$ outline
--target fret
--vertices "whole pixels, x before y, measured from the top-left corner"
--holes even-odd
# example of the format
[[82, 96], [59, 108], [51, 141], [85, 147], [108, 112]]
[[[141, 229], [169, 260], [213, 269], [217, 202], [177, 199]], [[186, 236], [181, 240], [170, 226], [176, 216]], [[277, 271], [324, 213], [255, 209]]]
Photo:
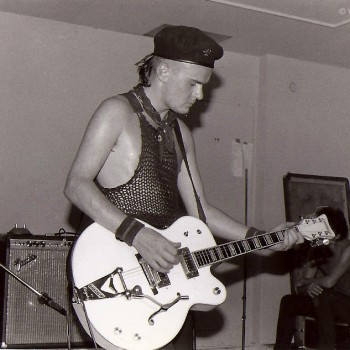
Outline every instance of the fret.
[[221, 251], [220, 246], [216, 246], [215, 249], [216, 253], [218, 257], [218, 260], [222, 260], [223, 258], [222, 252]]
[[243, 240], [242, 243], [244, 247], [245, 252], [247, 252], [251, 250], [251, 249], [247, 241], [248, 240]]
[[[271, 237], [274, 243], [278, 243], [282, 241], [283, 241], [284, 236], [284, 232], [280, 231], [276, 232], [275, 232], [271, 234]], [[279, 235], [279, 234], [281, 234], [281, 239]]]
[[[192, 254], [193, 259], [198, 267], [203, 267], [223, 260], [227, 260], [233, 257], [271, 246], [283, 242], [285, 233], [288, 229], [284, 229], [279, 231], [267, 233], [241, 240], [234, 241], [213, 247], [194, 252]], [[327, 227], [325, 228], [318, 226], [315, 234], [321, 236], [325, 233], [328, 235], [335, 234]], [[311, 222], [315, 226], [319, 221], [324, 227], [324, 221], [316, 220]], [[301, 225], [293, 227], [303, 233], [300, 229]], [[313, 236], [309, 238], [312, 240]]]
[[242, 254], [244, 251], [245, 253], [245, 251], [242, 241], [238, 241], [237, 240], [236, 245], [238, 248], [240, 254]]
[[237, 246], [237, 241], [233, 241], [232, 243], [231, 241], [231, 247], [234, 251], [234, 255], [240, 255], [240, 251], [238, 245]]
[[252, 250], [258, 249], [257, 248], [257, 246], [255, 242], [256, 240], [254, 238], [251, 238], [247, 239], [247, 243], [249, 246], [251, 251]]
[[218, 255], [216, 254], [215, 253], [215, 249], [204, 249], [206, 250], [198, 251], [193, 253], [198, 266], [200, 267], [204, 266], [209, 265], [219, 260], [220, 260]]
[[256, 248], [257, 249], [259, 249], [263, 247], [260, 242], [259, 238], [257, 237], [252, 237], [254, 238], [250, 238], [254, 241]]
[[220, 245], [217, 247], [221, 258], [221, 260], [225, 259], [225, 254], [223, 253], [225, 253], [221, 245]]
[[204, 250], [203, 253], [204, 251], [204, 258], [205, 264], [207, 264], [211, 262], [209, 252], [208, 254], [208, 250]]
[[212, 264], [219, 261], [226, 260], [232, 257], [237, 255], [241, 255], [251, 251], [257, 250], [268, 246], [273, 245], [282, 241], [284, 236], [282, 232], [271, 232], [273, 233], [265, 234], [249, 238], [245, 240], [235, 241], [200, 251], [194, 252], [194, 256], [195, 256], [198, 266], [204, 266]]
[[267, 245], [266, 239], [265, 239], [264, 235], [259, 235], [261, 236], [257, 236], [257, 238], [262, 247], [266, 247]]
[[227, 257], [228, 258], [232, 258], [232, 251], [229, 243], [226, 243], [225, 245], [225, 249]]
[[197, 263], [198, 266], [203, 266], [204, 264], [203, 258], [201, 252], [202, 251], [198, 251], [194, 253]]
[[273, 242], [270, 234], [265, 234], [264, 237], [267, 243], [267, 245], [271, 245]]
[[202, 256], [204, 265], [207, 265], [208, 263], [208, 257], [207, 250], [203, 250], [202, 252]]
[[277, 234], [277, 235], [280, 240], [280, 242], [282, 242], [284, 237], [284, 232], [280, 231], [279, 231], [275, 233]]
[[230, 258], [231, 256], [231, 252], [229, 248], [229, 245], [228, 244], [224, 244], [222, 247], [222, 248], [224, 252], [224, 257], [226, 258]]
[[229, 247], [231, 252], [231, 256], [233, 256], [237, 255], [237, 252], [234, 245], [234, 242], [231, 242], [229, 245]]
[[211, 249], [209, 250], [211, 259], [212, 262], [216, 262], [218, 259], [216, 254], [215, 253], [215, 249]]
[[213, 255], [213, 260], [216, 261], [220, 260], [220, 256], [217, 251], [216, 247], [212, 249], [211, 248], [212, 257]]

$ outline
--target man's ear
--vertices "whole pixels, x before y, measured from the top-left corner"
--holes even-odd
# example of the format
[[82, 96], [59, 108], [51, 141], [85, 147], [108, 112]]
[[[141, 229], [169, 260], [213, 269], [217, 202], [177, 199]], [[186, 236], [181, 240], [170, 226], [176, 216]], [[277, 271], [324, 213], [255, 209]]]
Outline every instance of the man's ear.
[[170, 67], [169, 67], [168, 63], [167, 63], [163, 61], [158, 66], [156, 70], [157, 76], [160, 81], [165, 82], [168, 80], [170, 71]]

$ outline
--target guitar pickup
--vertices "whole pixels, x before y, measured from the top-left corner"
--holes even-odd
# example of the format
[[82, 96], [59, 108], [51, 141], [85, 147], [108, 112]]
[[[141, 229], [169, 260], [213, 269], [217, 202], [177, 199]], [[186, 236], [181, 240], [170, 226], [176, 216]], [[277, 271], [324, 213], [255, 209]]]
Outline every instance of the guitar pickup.
[[199, 276], [199, 273], [192, 256], [188, 247], [184, 247], [186, 248], [181, 248], [177, 251], [179, 251], [180, 264], [181, 262], [182, 267], [187, 278], [188, 279], [193, 278]]

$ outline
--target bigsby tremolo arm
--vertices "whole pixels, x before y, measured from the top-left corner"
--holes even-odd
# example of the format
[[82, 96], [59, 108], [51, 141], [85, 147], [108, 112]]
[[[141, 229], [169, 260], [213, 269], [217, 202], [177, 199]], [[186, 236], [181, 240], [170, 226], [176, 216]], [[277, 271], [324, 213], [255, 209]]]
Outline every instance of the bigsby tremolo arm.
[[124, 292], [123, 293], [128, 300], [133, 299], [131, 298], [140, 299], [145, 298], [152, 301], [154, 303], [159, 306], [159, 309], [150, 316], [148, 320], [149, 324], [152, 325], [154, 324], [154, 317], [161, 312], [165, 312], [178, 302], [178, 301], [183, 300], [188, 300], [190, 296], [183, 296], [179, 293], [177, 293], [177, 297], [172, 301], [168, 303], [164, 304], [161, 303], [152, 297], [148, 295], [143, 294], [141, 286], [137, 285], [132, 288], [131, 290], [127, 288], [126, 284], [122, 275], [123, 271], [121, 267], [115, 270], [119, 277], [124, 288]]
[[159, 310], [158, 310], [151, 315], [148, 320], [149, 324], [152, 325], [154, 324], [154, 317], [161, 312], [164, 312], [171, 308], [174, 305], [179, 301], [182, 300], [188, 300], [189, 298], [189, 296], [183, 296], [179, 293], [177, 293], [177, 298], [176, 298], [171, 302], [166, 304], [162, 304], [158, 302], [152, 298], [147, 296], [144, 297], [146, 297], [154, 302], [159, 306], [160, 306]]

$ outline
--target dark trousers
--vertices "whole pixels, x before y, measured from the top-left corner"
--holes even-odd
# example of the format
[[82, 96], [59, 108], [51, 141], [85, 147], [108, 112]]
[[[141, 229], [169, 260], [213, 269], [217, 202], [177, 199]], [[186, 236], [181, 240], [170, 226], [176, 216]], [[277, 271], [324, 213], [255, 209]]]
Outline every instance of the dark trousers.
[[298, 315], [316, 317], [314, 305], [311, 297], [302, 295], [284, 295], [281, 300], [280, 305], [277, 327], [275, 350], [286, 350], [291, 348], [291, 344], [292, 340], [295, 330], [295, 317]]
[[312, 298], [308, 296], [300, 295], [285, 295], [281, 300], [277, 328], [276, 341], [274, 350], [286, 350], [291, 348], [291, 343], [295, 330], [295, 317], [298, 315], [314, 317], [318, 325], [319, 343], [318, 349], [323, 350], [330, 350], [335, 349], [335, 321], [350, 322], [350, 297], [343, 294], [332, 289], [324, 289], [320, 296]]
[[[315, 298], [314, 302], [317, 316], [316, 317], [318, 323], [319, 343], [319, 349], [324, 350], [335, 349], [336, 340], [335, 339], [335, 321], [341, 322], [350, 323], [350, 296], [344, 294], [332, 289], [325, 289], [319, 297]], [[344, 349], [350, 349], [347, 345]]]

